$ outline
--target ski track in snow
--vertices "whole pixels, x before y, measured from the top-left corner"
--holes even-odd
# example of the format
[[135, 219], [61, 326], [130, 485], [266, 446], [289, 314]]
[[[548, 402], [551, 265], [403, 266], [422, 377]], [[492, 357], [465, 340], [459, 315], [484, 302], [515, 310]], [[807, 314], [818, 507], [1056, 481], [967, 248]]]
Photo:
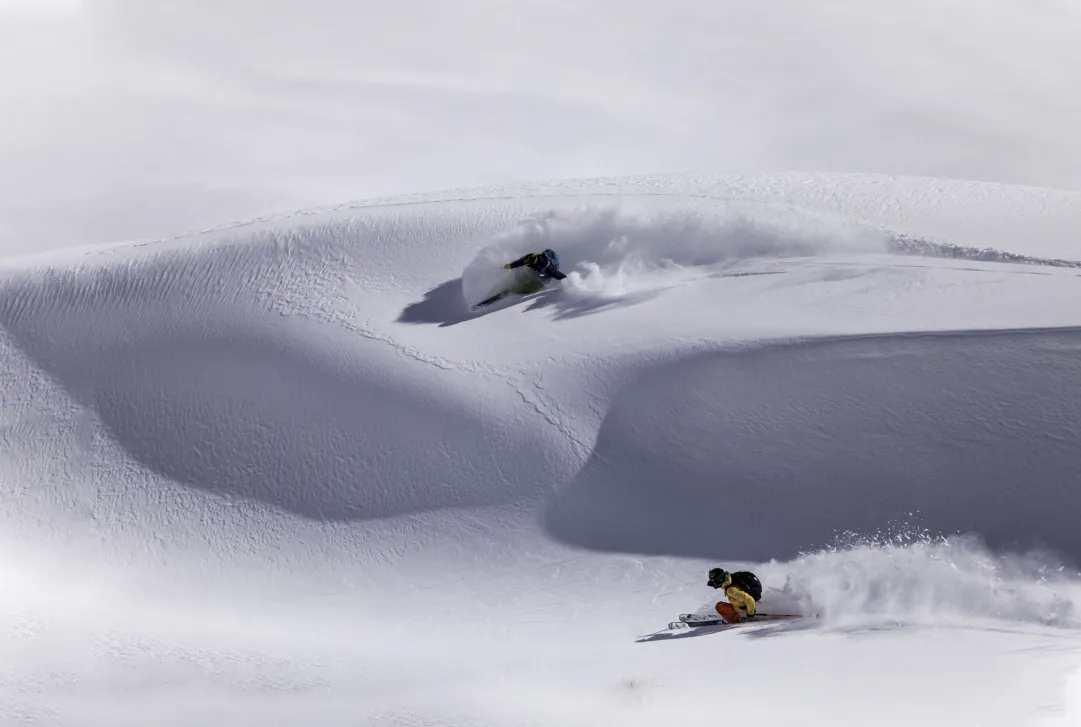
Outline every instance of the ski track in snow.
[[[973, 246], [998, 215], [1028, 211], [1035, 237], [1081, 215], [1081, 195], [936, 180], [796, 176], [598, 180], [360, 203], [251, 222], [194, 236], [7, 260], [1, 285], [0, 518], [12, 558], [0, 596], [6, 645], [32, 666], [5, 672], [0, 707], [19, 720], [79, 724], [148, 718], [160, 690], [202, 695], [239, 720], [360, 720], [362, 724], [521, 724], [523, 709], [543, 724], [708, 724], [732, 693], [716, 689], [717, 645], [726, 659], [764, 661], [797, 713], [814, 720], [828, 676], [808, 667], [827, 638], [834, 665], [881, 705], [881, 725], [935, 717], [1012, 724], [1059, 695], [1064, 667], [1081, 650], [1081, 544], [1075, 527], [1081, 459], [1080, 280], [1060, 238], [1014, 252], [1004, 244]], [[751, 564], [773, 591], [766, 601], [820, 616], [800, 626], [641, 645], [634, 641], [685, 611], [708, 608], [715, 594], [701, 585], [706, 566]], [[466, 309], [471, 293], [500, 282], [498, 262], [551, 244], [572, 273], [564, 289], [474, 315]], [[980, 660], [987, 665], [964, 696], [920, 706], [907, 697]], [[866, 664], [883, 658], [907, 665], [904, 703]], [[196, 699], [163, 723], [191, 723], [210, 714]], [[760, 722], [783, 725], [793, 712], [758, 704]], [[307, 615], [300, 633], [281, 634], [292, 608]], [[97, 702], [88, 684], [103, 679], [116, 702]], [[847, 725], [867, 716], [856, 705], [832, 718]], [[85, 652], [51, 650], [67, 638], [86, 644]], [[69, 602], [85, 604], [83, 622], [64, 615]], [[622, 615], [608, 623], [582, 623], [597, 612]], [[465, 668], [454, 657], [467, 648], [479, 655]], [[967, 207], [944, 211], [943, 196]]]

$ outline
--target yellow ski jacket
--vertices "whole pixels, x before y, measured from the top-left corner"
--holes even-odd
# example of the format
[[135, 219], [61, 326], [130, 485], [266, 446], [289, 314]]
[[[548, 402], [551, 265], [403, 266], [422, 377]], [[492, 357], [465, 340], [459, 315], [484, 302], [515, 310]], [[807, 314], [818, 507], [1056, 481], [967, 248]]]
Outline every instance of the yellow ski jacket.
[[722, 585], [722, 589], [725, 595], [738, 613], [744, 616], [754, 616], [756, 612], [756, 601], [751, 595], [731, 583], [731, 577], [729, 576]]

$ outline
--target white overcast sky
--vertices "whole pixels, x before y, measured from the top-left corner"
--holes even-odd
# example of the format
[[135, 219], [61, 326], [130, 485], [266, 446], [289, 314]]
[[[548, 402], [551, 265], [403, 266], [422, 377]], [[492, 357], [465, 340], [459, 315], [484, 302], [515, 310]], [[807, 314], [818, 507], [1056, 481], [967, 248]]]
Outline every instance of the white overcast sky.
[[18, 252], [72, 244], [162, 236], [232, 220], [372, 196], [519, 180], [663, 172], [844, 171], [931, 175], [1075, 188], [1081, 185], [1081, 6], [1073, 0], [665, 0], [462, 0], [304, 0], [0, 0], [0, 250]]

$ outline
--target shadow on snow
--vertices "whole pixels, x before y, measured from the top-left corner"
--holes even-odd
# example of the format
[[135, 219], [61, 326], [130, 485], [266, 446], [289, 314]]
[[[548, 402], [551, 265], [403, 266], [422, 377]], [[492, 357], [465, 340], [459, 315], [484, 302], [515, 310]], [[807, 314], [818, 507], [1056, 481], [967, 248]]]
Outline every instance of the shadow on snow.
[[405, 306], [396, 322], [417, 325], [454, 326], [494, 312], [519, 305], [524, 305], [527, 312], [551, 310], [554, 320], [566, 320], [597, 313], [614, 308], [635, 305], [655, 297], [662, 291], [656, 290], [621, 295], [617, 297], [608, 296], [570, 295], [558, 286], [549, 287], [537, 293], [525, 295], [513, 295], [477, 310], [470, 310], [461, 293], [461, 277], [443, 282], [425, 293], [423, 299]]

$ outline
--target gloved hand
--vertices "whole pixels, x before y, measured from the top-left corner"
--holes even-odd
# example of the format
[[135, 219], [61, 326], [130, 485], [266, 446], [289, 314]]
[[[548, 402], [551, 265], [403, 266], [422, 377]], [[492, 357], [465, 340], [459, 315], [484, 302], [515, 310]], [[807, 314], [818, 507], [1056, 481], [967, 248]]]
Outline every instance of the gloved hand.
[[511, 265], [508, 263], [503, 266], [504, 269], [511, 269]]

